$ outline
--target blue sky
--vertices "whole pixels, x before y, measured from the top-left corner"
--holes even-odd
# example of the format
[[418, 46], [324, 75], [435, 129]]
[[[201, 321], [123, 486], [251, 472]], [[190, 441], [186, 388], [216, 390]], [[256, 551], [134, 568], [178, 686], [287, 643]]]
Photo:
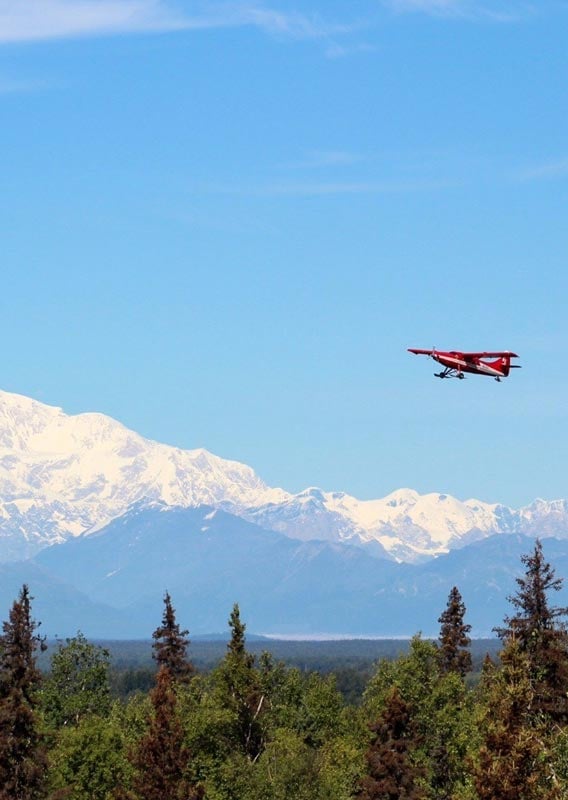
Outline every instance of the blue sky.
[[[403, 486], [520, 506], [538, 497], [567, 497], [568, 191], [568, 9], [565, 3], [485, 0], [275, 0], [220, 3], [162, 0], [0, 0], [0, 98], [2, 387], [64, 408], [69, 414], [97, 409], [150, 437], [186, 448], [199, 447], [250, 464], [268, 483], [295, 491], [313, 484], [371, 499]], [[485, 378], [441, 382], [433, 378], [434, 364], [405, 353], [407, 347], [516, 350], [524, 367], [500, 384]]]

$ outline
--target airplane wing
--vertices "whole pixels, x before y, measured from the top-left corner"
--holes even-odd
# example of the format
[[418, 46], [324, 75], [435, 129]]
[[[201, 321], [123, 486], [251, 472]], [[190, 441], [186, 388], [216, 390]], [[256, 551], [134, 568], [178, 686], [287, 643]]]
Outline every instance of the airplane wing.
[[502, 357], [518, 358], [518, 355], [510, 351], [485, 351], [481, 352], [462, 352], [461, 354], [466, 360], [470, 358], [504, 358]]

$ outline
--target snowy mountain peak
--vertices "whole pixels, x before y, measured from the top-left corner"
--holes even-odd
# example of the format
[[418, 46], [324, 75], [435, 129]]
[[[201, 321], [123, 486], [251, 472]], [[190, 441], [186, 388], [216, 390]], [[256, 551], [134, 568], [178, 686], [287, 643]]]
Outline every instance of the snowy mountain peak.
[[387, 505], [394, 508], [398, 507], [411, 505], [417, 502], [420, 496], [416, 491], [406, 488], [402, 488], [392, 492], [384, 498], [383, 502]]
[[0, 392], [0, 532], [1, 560], [28, 555], [40, 546], [101, 527], [141, 500], [156, 501], [186, 507], [200, 505], [228, 506], [238, 510], [270, 500], [280, 501], [286, 493], [268, 488], [251, 468], [241, 463], [220, 458], [203, 449], [186, 451], [145, 439], [108, 416], [92, 412], [72, 415], [20, 395]]
[[91, 412], [68, 416], [62, 410], [19, 395], [0, 391], [0, 561], [23, 558], [48, 545], [77, 535], [94, 532], [135, 506], [153, 504], [165, 511], [172, 507], [206, 506], [228, 512], [295, 539], [347, 543], [369, 548], [374, 555], [401, 561], [421, 561], [496, 533], [522, 533], [568, 537], [568, 503], [564, 500], [549, 502], [539, 499], [520, 511], [472, 499], [463, 502], [447, 494], [431, 493], [422, 495], [410, 488], [395, 490], [382, 499], [360, 500], [341, 491], [329, 492], [313, 486], [295, 495], [266, 485], [248, 465], [216, 456], [203, 448], [184, 450], [147, 439], [104, 414]]

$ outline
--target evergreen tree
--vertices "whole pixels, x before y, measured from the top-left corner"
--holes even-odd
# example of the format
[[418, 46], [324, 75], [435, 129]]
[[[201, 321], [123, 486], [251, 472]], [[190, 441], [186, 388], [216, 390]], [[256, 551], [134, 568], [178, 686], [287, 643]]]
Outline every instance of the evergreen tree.
[[532, 554], [522, 556], [521, 560], [526, 568], [525, 576], [516, 579], [519, 588], [516, 595], [509, 598], [517, 613], [505, 618], [505, 627], [494, 629], [505, 642], [514, 639], [522, 653], [526, 654], [530, 680], [535, 688], [534, 705], [534, 714], [544, 713], [556, 721], [564, 723], [568, 722], [568, 636], [563, 618], [568, 614], [568, 608], [550, 606], [547, 593], [561, 590], [562, 579], [555, 577], [555, 571], [544, 558], [541, 541], [537, 540]]
[[563, 796], [554, 772], [553, 759], [549, 750], [547, 738], [548, 732], [543, 718], [532, 715], [535, 695], [530, 675], [528, 657], [515, 637], [510, 637], [501, 653], [502, 669], [487, 669], [484, 674], [481, 689], [484, 694], [485, 710], [481, 723], [483, 741], [477, 757], [474, 773], [474, 783], [478, 800], [560, 800]]
[[245, 663], [251, 667], [254, 662], [254, 656], [246, 652], [246, 641], [245, 637], [246, 625], [241, 621], [239, 605], [234, 603], [229, 619], [229, 625], [231, 636], [227, 646], [229, 658]]
[[441, 671], [445, 673], [454, 672], [463, 677], [472, 669], [472, 660], [469, 648], [471, 641], [468, 634], [471, 630], [471, 625], [464, 623], [465, 607], [459, 590], [454, 586], [450, 592], [446, 609], [441, 615], [438, 620], [441, 624], [439, 640], [439, 660]]
[[189, 644], [188, 635], [188, 630], [181, 630], [176, 620], [175, 610], [172, 605], [170, 595], [166, 592], [164, 598], [164, 609], [162, 623], [153, 633], [153, 656], [157, 662], [159, 667], [166, 666], [173, 680], [180, 682], [187, 681], [192, 675], [194, 671], [193, 665], [187, 660], [187, 649]]
[[262, 719], [267, 707], [267, 699], [262, 687], [262, 681], [254, 665], [254, 656], [246, 651], [245, 630], [247, 626], [241, 621], [239, 606], [234, 604], [229, 620], [231, 637], [227, 647], [227, 653], [216, 674], [221, 695], [221, 703], [229, 710], [232, 719], [233, 737], [237, 746], [249, 760], [255, 762], [264, 748], [264, 735]]
[[400, 694], [396, 684], [391, 690], [384, 710], [377, 721], [371, 728], [373, 740], [366, 754], [367, 774], [362, 778], [360, 788], [356, 795], [361, 800], [423, 800], [426, 796], [424, 788], [420, 786], [420, 780], [423, 776], [423, 770], [413, 763], [412, 755], [417, 745], [416, 734], [409, 707]]
[[38, 648], [45, 649], [43, 639], [36, 632], [38, 625], [31, 617], [31, 599], [28, 587], [24, 585], [17, 600], [13, 604], [7, 621], [3, 623], [3, 633], [0, 639], [0, 800], [37, 800], [45, 796], [46, 766], [46, 752], [44, 742], [38, 727], [38, 691], [41, 675], [36, 665], [35, 653]]
[[172, 677], [167, 667], [161, 666], [157, 674], [156, 685], [150, 695], [153, 712], [149, 728], [138, 744], [131, 758], [135, 771], [133, 782], [133, 793], [119, 794], [119, 797], [132, 797], [138, 800], [200, 800], [203, 796], [203, 791], [188, 774], [191, 759], [190, 754], [184, 743], [184, 733], [177, 712], [177, 701]]

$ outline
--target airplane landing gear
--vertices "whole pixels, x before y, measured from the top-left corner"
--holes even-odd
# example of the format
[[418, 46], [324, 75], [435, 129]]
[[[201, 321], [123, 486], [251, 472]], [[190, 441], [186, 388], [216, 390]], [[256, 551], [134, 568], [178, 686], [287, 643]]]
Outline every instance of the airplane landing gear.
[[434, 376], [442, 379], [447, 378], [456, 378], [462, 380], [466, 377], [462, 372], [450, 367], [446, 367], [443, 372], [438, 373], [434, 373]]

